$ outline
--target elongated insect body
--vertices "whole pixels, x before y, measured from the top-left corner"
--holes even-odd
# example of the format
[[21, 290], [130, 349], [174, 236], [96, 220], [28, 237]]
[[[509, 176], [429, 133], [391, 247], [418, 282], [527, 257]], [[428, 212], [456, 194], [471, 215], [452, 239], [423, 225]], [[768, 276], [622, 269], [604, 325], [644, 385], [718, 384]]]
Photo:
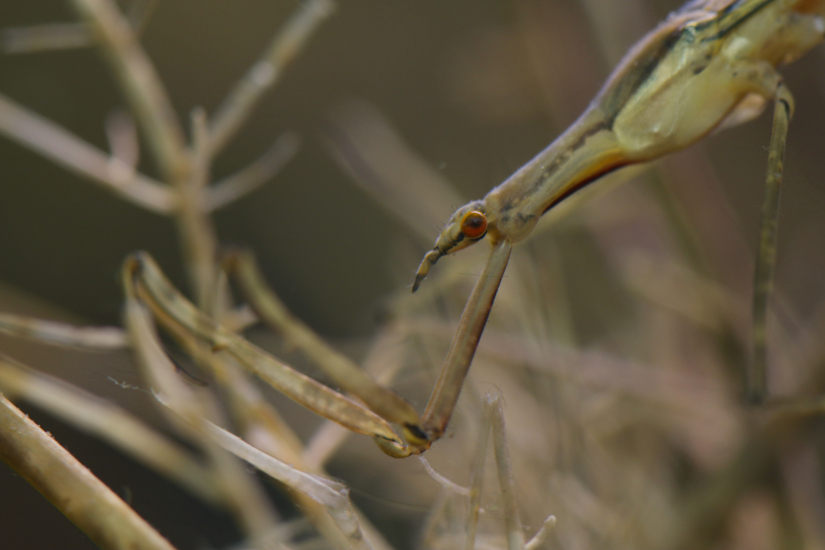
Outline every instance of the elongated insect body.
[[747, 367], [746, 384], [749, 399], [759, 403], [766, 396], [766, 314], [775, 254], [778, 201], [788, 123], [793, 111], [793, 99], [775, 67], [795, 60], [822, 41], [825, 30], [825, 0], [696, 0], [685, 5], [640, 41], [620, 63], [584, 114], [549, 146], [482, 199], [458, 208], [420, 264], [412, 289], [414, 293], [439, 258], [487, 238], [494, 246], [488, 265], [469, 300], [418, 433], [426, 435], [414, 444], [422, 450], [443, 433], [457, 399], [506, 265], [510, 245], [528, 237], [543, 214], [584, 187], [615, 170], [628, 165], [647, 162], [695, 143], [717, 128], [739, 124], [757, 116], [770, 99], [774, 101], [774, 118], [754, 287], [753, 324], [753, 359]]
[[[825, 30], [825, 2], [806, 0], [705, 0], [688, 3], [638, 43], [621, 62], [585, 113], [548, 147], [480, 201], [475, 201], [457, 210], [418, 269], [414, 291], [437, 260], [487, 237], [494, 242], [503, 238], [514, 244], [528, 236], [542, 214], [580, 189], [604, 175], [626, 165], [649, 161], [697, 142], [727, 120], [740, 124], [760, 111], [756, 106], [776, 97], [781, 78], [774, 67], [795, 60], [821, 41]], [[488, 219], [485, 235], [471, 237], [462, 230], [461, 221], [469, 211], [478, 211]]]

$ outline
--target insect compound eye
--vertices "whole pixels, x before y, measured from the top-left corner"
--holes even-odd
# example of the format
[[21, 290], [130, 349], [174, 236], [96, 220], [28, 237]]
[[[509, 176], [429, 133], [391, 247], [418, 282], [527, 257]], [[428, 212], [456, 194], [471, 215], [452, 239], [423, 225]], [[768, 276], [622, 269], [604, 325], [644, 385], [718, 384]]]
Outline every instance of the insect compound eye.
[[485, 215], [478, 211], [469, 211], [463, 218], [461, 224], [461, 231], [466, 238], [473, 239], [477, 239], [483, 236], [486, 232], [488, 223]]

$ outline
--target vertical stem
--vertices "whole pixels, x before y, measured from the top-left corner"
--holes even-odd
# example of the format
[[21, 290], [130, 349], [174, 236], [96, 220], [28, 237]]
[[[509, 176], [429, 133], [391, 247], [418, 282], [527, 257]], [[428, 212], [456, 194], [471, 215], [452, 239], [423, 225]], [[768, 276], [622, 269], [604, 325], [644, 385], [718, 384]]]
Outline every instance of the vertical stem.
[[109, 0], [72, 0], [75, 7], [98, 40], [115, 76], [146, 134], [149, 145], [166, 180], [174, 181], [184, 177], [188, 171], [188, 159], [183, 132], [166, 91], [152, 63], [140, 45], [128, 21], [118, 9], [115, 3]]
[[266, 91], [278, 82], [285, 69], [302, 49], [321, 22], [331, 14], [335, 6], [332, 0], [307, 0], [276, 35], [261, 56], [252, 66], [217, 109], [210, 124], [210, 152], [213, 156], [222, 150], [248, 118]]
[[508, 550], [524, 550], [525, 542], [515, 494], [515, 487], [509, 453], [506, 438], [504, 420], [500, 393], [493, 396], [487, 396], [485, 405], [491, 409], [491, 422], [493, 438], [493, 445], [496, 461], [500, 488], [503, 504], [506, 535], [508, 543]]
[[177, 215], [179, 233], [196, 302], [198, 306], [208, 312], [215, 303], [216, 281], [216, 234], [211, 218], [206, 212], [205, 192], [209, 176], [211, 161], [206, 113], [199, 108], [192, 111], [192, 138], [193, 144], [192, 169], [189, 177], [175, 182], [179, 193], [180, 206]]
[[767, 394], [766, 371], [767, 366], [766, 321], [769, 296], [773, 286], [773, 276], [776, 254], [777, 229], [780, 191], [782, 180], [785, 148], [788, 129], [793, 107], [793, 99], [784, 83], [780, 83], [776, 92], [772, 133], [769, 152], [765, 192], [761, 218], [760, 236], [755, 269], [753, 304], [753, 357], [746, 374], [746, 396], [749, 402], [756, 404], [763, 402]]
[[474, 549], [480, 511], [480, 506], [484, 477], [486, 453], [491, 422], [492, 410], [491, 404], [485, 398], [482, 421], [480, 426], [475, 453], [470, 492], [469, 510], [464, 550], [470, 550]]

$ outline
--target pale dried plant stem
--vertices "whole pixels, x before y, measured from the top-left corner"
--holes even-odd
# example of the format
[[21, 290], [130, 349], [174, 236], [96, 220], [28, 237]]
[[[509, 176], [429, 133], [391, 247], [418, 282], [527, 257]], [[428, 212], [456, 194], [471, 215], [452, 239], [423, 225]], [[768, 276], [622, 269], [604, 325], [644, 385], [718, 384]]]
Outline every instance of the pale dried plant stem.
[[179, 208], [176, 212], [183, 249], [193, 288], [199, 304], [205, 306], [214, 291], [216, 242], [214, 228], [203, 207], [202, 194], [207, 182], [211, 156], [209, 152], [205, 115], [201, 110], [193, 114], [193, 155], [187, 148], [183, 132], [164, 86], [151, 61], [142, 48], [127, 19], [111, 0], [74, 0], [75, 7], [88, 26], [92, 29], [145, 134], [164, 179], [177, 190]]
[[[13, 27], [0, 30], [0, 52], [7, 54], [24, 54], [60, 50], [87, 48], [94, 45], [94, 38], [87, 25], [80, 23], [51, 23], [21, 27]], [[138, 0], [133, 2], [128, 15], [128, 19], [136, 34], [140, 34], [157, 4], [157, 0]]]
[[428, 475], [435, 481], [447, 490], [463, 496], [470, 496], [470, 489], [457, 484], [437, 472], [429, 463], [423, 455], [418, 455], [419, 460]]
[[208, 422], [206, 427], [211, 438], [223, 448], [284, 484], [295, 492], [307, 495], [327, 510], [353, 549], [371, 550], [372, 548], [362, 532], [358, 517], [348, 497], [348, 490], [340, 483], [301, 471], [256, 448], [230, 433]]
[[532, 538], [525, 544], [524, 549], [527, 550], [539, 550], [546, 541], [547, 541], [555, 526], [557, 521], [555, 515], [550, 515], [545, 520], [540, 528]]
[[206, 212], [203, 197], [208, 182], [211, 159], [205, 113], [198, 108], [192, 115], [193, 144], [191, 152], [187, 147], [184, 134], [162, 82], [151, 61], [142, 48], [128, 20], [111, 0], [74, 0], [75, 7], [86, 23], [94, 32], [107, 59], [144, 132], [164, 179], [175, 188], [177, 195], [177, 208], [174, 212], [177, 220], [184, 257], [197, 303], [203, 308], [209, 304], [215, 291], [215, 258], [217, 245], [214, 227]]
[[[256, 446], [279, 460], [289, 464], [302, 471], [320, 476], [328, 477], [322, 466], [309, 460], [300, 439], [296, 435], [273, 407], [265, 401], [256, 387], [252, 385], [240, 369], [236, 368], [228, 371], [233, 374], [233, 384], [227, 387], [231, 391], [237, 391], [241, 393], [240, 399], [233, 399], [233, 403], [247, 411], [243, 414], [252, 424], [247, 430], [249, 440]], [[297, 504], [328, 542], [336, 549], [349, 550], [350, 546], [346, 536], [327, 508], [305, 493], [295, 491], [290, 493]], [[375, 550], [392, 550], [379, 532], [365, 517], [360, 516], [361, 529]], [[327, 422], [348, 434], [352, 433], [336, 424]]]
[[141, 46], [127, 19], [110, 0], [73, 0], [73, 5], [97, 39], [139, 122], [146, 134], [148, 142], [165, 180], [171, 182], [178, 182], [186, 178], [189, 172], [189, 158], [182, 129], [169, 98], [153, 65]]
[[295, 133], [285, 132], [257, 159], [247, 166], [235, 173], [214, 183], [205, 195], [206, 204], [205, 209], [210, 213], [220, 209], [243, 197], [260, 187], [278, 173], [287, 162], [292, 159], [297, 152], [300, 144], [300, 139]]
[[516, 493], [511, 461], [506, 438], [504, 419], [500, 394], [485, 397], [485, 407], [490, 407], [492, 411], [491, 425], [493, 438], [493, 446], [495, 455], [501, 495], [503, 503], [505, 527], [509, 550], [523, 550], [525, 545], [524, 536], [516, 499]]
[[11, 54], [30, 53], [44, 51], [81, 48], [90, 46], [93, 42], [92, 38], [86, 26], [78, 23], [53, 23], [30, 26], [6, 28], [0, 31], [0, 51], [5, 54]]
[[129, 283], [125, 285], [127, 294], [125, 319], [132, 340], [136, 357], [148, 380], [165, 398], [164, 404], [176, 414], [169, 416], [172, 423], [186, 437], [201, 448], [208, 457], [222, 491], [225, 502], [245, 531], [256, 544], [264, 542], [278, 522], [275, 513], [262, 489], [243, 468], [240, 463], [204, 436], [205, 424], [217, 409], [214, 403], [210, 403], [206, 394], [200, 396], [184, 384], [175, 371], [174, 365], [165, 353], [147, 311], [138, 301]]
[[[302, 471], [324, 476], [328, 475], [320, 468], [313, 468], [303, 462], [302, 443], [277, 412], [264, 398], [239, 366], [214, 355], [210, 364], [216, 377], [228, 393], [230, 406], [242, 424], [248, 439], [257, 447], [279, 460], [292, 465]], [[290, 494], [297, 504], [326, 540], [335, 548], [342, 550], [348, 550], [350, 546], [344, 533], [326, 508], [315, 499], [299, 491], [291, 491]], [[364, 520], [363, 525], [364, 531], [377, 534], [367, 537], [374, 543], [378, 539], [377, 532]], [[376, 548], [386, 548], [376, 544]]]
[[123, 330], [118, 327], [106, 327], [76, 326], [63, 323], [0, 312], [0, 332], [14, 337], [32, 339], [42, 343], [88, 350], [104, 350], [121, 349], [128, 346], [127, 337]]
[[[306, 493], [308, 474], [285, 466], [286, 461], [280, 461], [281, 466], [267, 460], [265, 453], [255, 453], [251, 446], [244, 444], [223, 430], [217, 433], [207, 419], [206, 413], [198, 403], [193, 394], [177, 379], [171, 362], [165, 355], [155, 334], [148, 314], [129, 291], [127, 301], [127, 320], [134, 338], [141, 362], [152, 374], [159, 388], [165, 388], [163, 402], [190, 425], [195, 432], [203, 435], [243, 459], [258, 467], [293, 489], [293, 495], [302, 495], [301, 504], [307, 504], [307, 498], [316, 504], [309, 506], [318, 516], [330, 519], [336, 528], [325, 526], [327, 532], [332, 534], [332, 540], [342, 542], [341, 548], [369, 548], [360, 526], [357, 515], [349, 503], [341, 500], [345, 495], [335, 497], [334, 507], [319, 494]], [[250, 532], [264, 533], [270, 530], [259, 526], [248, 525]], [[279, 443], [289, 440], [294, 438], [279, 438]], [[283, 468], [287, 468], [289, 475], [283, 474]], [[246, 495], [246, 502], [250, 501], [250, 495]], [[196, 360], [200, 354], [195, 353]]]
[[192, 126], [192, 169], [187, 178], [180, 181], [177, 186], [180, 198], [180, 208], [177, 214], [177, 218], [180, 238], [197, 304], [206, 311], [210, 311], [218, 298], [216, 257], [217, 251], [217, 237], [211, 217], [207, 214], [202, 198], [207, 187], [211, 162], [206, 115], [203, 109], [198, 108], [193, 110], [191, 118]]
[[[263, 92], [274, 84], [282, 70], [295, 55], [314, 29], [331, 11], [333, 4], [330, 0], [309, 0], [276, 37], [264, 57], [250, 71], [250, 80], [242, 81], [226, 103], [222, 143], [216, 146], [207, 128], [206, 115], [201, 109], [193, 112], [193, 142], [191, 150], [186, 147], [182, 131], [161, 82], [126, 19], [110, 0], [75, 0], [75, 6], [102, 47], [145, 133], [164, 179], [173, 186], [174, 190], [141, 175], [117, 158], [107, 156], [44, 119], [40, 128], [60, 146], [39, 146], [45, 140], [11, 136], [82, 174], [102, 182], [141, 206], [177, 217], [187, 263], [198, 303], [208, 310], [217, 303], [214, 295], [218, 290], [215, 267], [216, 238], [209, 213], [254, 189], [276, 172], [295, 152], [297, 141], [291, 134], [281, 139], [255, 163], [218, 185], [214, 197], [207, 186], [212, 155], [235, 133]], [[205, 429], [212, 406], [204, 407], [176, 381], [173, 367], [165, 356], [150, 327], [136, 328], [146, 316], [132, 295], [127, 302], [134, 346], [154, 384], [170, 394], [174, 409], [201, 433], [218, 433]], [[200, 442], [221, 483], [223, 500], [235, 513], [257, 547], [268, 546], [262, 535], [271, 528], [275, 520], [262, 493], [229, 456], [213, 445]], [[352, 509], [344, 516], [333, 507], [320, 505], [297, 487], [293, 493], [325, 535], [340, 549], [369, 548], [368, 538], [380, 549], [389, 548], [370, 524], [365, 524], [366, 540], [358, 527], [358, 517]], [[38, 322], [33, 328], [18, 324], [12, 329], [22, 333], [30, 329], [56, 342], [89, 346], [105, 335], [84, 331], [49, 326]], [[289, 446], [295, 462], [300, 462], [300, 441], [272, 431], [280, 447]], [[193, 350], [194, 355], [210, 355], [208, 350]], [[11, 114], [29, 114], [21, 108]], [[349, 527], [340, 525], [349, 516]], [[30, 122], [37, 115], [30, 115], [24, 122]], [[78, 156], [87, 161], [78, 165]], [[67, 148], [72, 154], [59, 154]]]
[[245, 122], [263, 95], [278, 82], [284, 70], [306, 44], [321, 22], [331, 14], [335, 5], [332, 0], [307, 0], [274, 37], [259, 59], [254, 63], [218, 108], [209, 125], [210, 147], [210, 154], [214, 156], [221, 151]]
[[139, 516], [125, 503], [49, 435], [0, 394], [0, 456], [14, 470], [39, 491], [75, 524], [99, 547], [106, 550], [174, 550], [173, 546]]
[[480, 512], [488, 439], [492, 431], [494, 453], [504, 514], [505, 530], [508, 550], [521, 550], [538, 548], [547, 538], [557, 519], [552, 515], [547, 518], [539, 530], [529, 543], [525, 543], [524, 535], [516, 498], [516, 493], [512, 467], [506, 437], [501, 394], [491, 395], [487, 394], [483, 400], [484, 408], [476, 446], [469, 497], [469, 509], [464, 550], [474, 550]]
[[72, 172], [99, 184], [109, 191], [147, 210], [160, 214], [170, 215], [177, 207], [178, 199], [172, 190], [160, 182], [134, 171], [55, 123], [21, 106], [0, 94], [0, 132], [10, 139], [38, 153]]
[[485, 403], [476, 446], [474, 454], [474, 462], [471, 479], [469, 509], [464, 550], [474, 550], [479, 518], [481, 507], [481, 498], [483, 489], [486, 455], [492, 417], [492, 408]]
[[123, 409], [85, 391], [56, 378], [37, 372], [0, 357], [0, 390], [13, 399], [21, 398], [52, 414], [82, 431], [100, 438], [128, 455], [172, 480], [205, 501], [218, 506], [222, 505], [213, 474], [192, 456], [190, 452], [145, 424]]
[[[281, 418], [273, 407], [263, 399], [259, 391], [247, 378], [231, 358], [224, 354], [202, 353], [197, 350], [198, 343], [193, 334], [167, 317], [163, 312], [155, 310], [155, 314], [161, 318], [167, 330], [208, 370], [212, 370], [231, 398], [230, 402], [254, 444], [274, 457], [305, 472], [321, 475], [326, 475], [322, 468], [308, 463], [304, 460], [301, 441]], [[343, 550], [351, 548], [349, 538], [326, 508], [314, 499], [299, 491], [292, 491], [292, 497], [333, 547]], [[374, 527], [365, 519], [361, 518], [362, 531], [376, 550], [389, 550], [389, 546]]]

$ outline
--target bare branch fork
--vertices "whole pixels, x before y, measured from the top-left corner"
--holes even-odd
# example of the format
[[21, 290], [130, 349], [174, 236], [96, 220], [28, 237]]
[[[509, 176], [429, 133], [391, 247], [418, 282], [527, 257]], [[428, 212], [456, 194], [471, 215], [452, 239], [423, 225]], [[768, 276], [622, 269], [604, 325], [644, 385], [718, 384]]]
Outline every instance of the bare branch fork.
[[[273, 85], [334, 6], [332, 0], [308, 0], [275, 37], [262, 56], [226, 100], [212, 124], [202, 110], [192, 112], [192, 144], [186, 144], [185, 133], [156, 70], [138, 42], [136, 24], [123, 15], [112, 0], [76, 0], [72, 3], [81, 17], [81, 24], [47, 27], [4, 34], [5, 43], [31, 50], [84, 46], [90, 38], [99, 45], [128, 102], [161, 175], [160, 181], [137, 172], [137, 141], [128, 120], [115, 120], [106, 128], [112, 152], [108, 155], [65, 129], [0, 95], [0, 133], [142, 208], [177, 219], [187, 267], [198, 304], [210, 311], [222, 300], [215, 259], [216, 239], [209, 214], [258, 188], [278, 172], [297, 150], [298, 140], [293, 134], [284, 134], [256, 161], [213, 186], [209, 185], [212, 158], [232, 139], [259, 101]], [[296, 498], [322, 534], [337, 548], [387, 548], [375, 530], [356, 516], [344, 492], [323, 481], [314, 490], [311, 483], [290, 484], [286, 478], [301, 475], [294, 467], [276, 465], [278, 455], [291, 464], [301, 465], [302, 444], [261, 398], [232, 363], [216, 359], [209, 362], [219, 380], [232, 384], [231, 405], [248, 426], [261, 426], [278, 445], [267, 445], [272, 456], [261, 453], [206, 420], [221, 421], [217, 403], [205, 403], [182, 386], [143, 319], [140, 306], [128, 306], [129, 338], [116, 329], [84, 329], [10, 315], [0, 317], [0, 330], [13, 335], [29, 337], [59, 345], [93, 349], [132, 346], [153, 385], [163, 391], [164, 403], [173, 409], [178, 419], [170, 418], [181, 434], [206, 453], [207, 466], [195, 465], [188, 456], [133, 419], [67, 385], [30, 373], [6, 360], [0, 370], [0, 389], [48, 405], [55, 413], [97, 433], [180, 482], [207, 500], [215, 500], [230, 508], [256, 548], [268, 548], [281, 543], [270, 539], [278, 520], [260, 487], [230, 455], [234, 454], [272, 474], [292, 488]], [[4, 447], [4, 458], [18, 471], [27, 471], [31, 455], [12, 452], [14, 447]], [[131, 438], [122, 438], [112, 424], [94, 422], [95, 413], [100, 418], [120, 418]], [[169, 548], [145, 532], [142, 543], [127, 543], [129, 548]], [[15, 430], [13, 422], [0, 422], [0, 441], [14, 442], [8, 429]], [[62, 480], [43, 477], [44, 491], [58, 490]], [[185, 342], [194, 355], [203, 354], [202, 344], [189, 340]], [[103, 548], [120, 548], [117, 542], [99, 539]], [[92, 502], [104, 505], [107, 497], [92, 495]], [[111, 516], [95, 514], [102, 523]], [[139, 441], [146, 443], [139, 449], [130, 446]], [[54, 502], [65, 511], [65, 501]]]

